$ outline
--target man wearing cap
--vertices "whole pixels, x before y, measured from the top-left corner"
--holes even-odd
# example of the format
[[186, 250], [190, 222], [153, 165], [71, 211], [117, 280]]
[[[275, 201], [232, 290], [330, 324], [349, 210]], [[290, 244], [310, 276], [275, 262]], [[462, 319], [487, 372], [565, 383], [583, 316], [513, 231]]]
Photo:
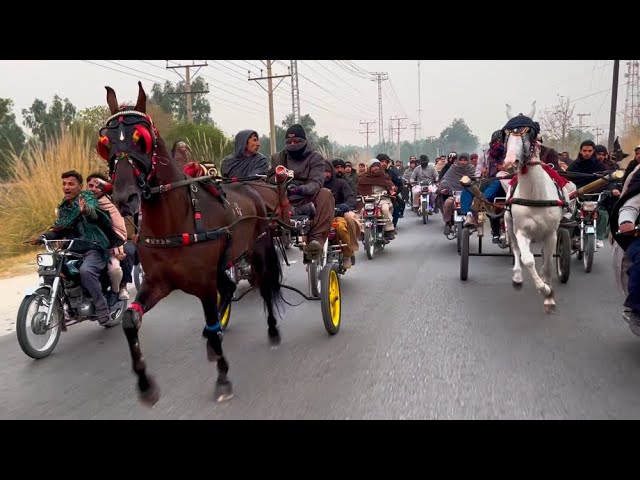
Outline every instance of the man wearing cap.
[[358, 178], [358, 174], [356, 172], [353, 168], [351, 161], [345, 161], [344, 178], [349, 184], [353, 191], [355, 192]]
[[612, 236], [614, 268], [618, 284], [626, 295], [623, 313], [623, 319], [628, 323], [631, 330], [635, 335], [640, 336], [640, 237], [631, 235], [637, 230], [640, 216], [640, 144], [635, 149], [635, 158], [628, 164], [623, 181], [623, 186], [620, 198], [612, 209], [610, 227]]
[[325, 178], [324, 187], [330, 190], [333, 194], [336, 206], [336, 212], [334, 220], [336, 224], [336, 232], [339, 239], [344, 244], [343, 251], [344, 256], [343, 267], [347, 269], [351, 268], [354, 257], [354, 252], [359, 249], [358, 240], [361, 234], [361, 228], [354, 210], [356, 206], [356, 197], [354, 192], [345, 179], [337, 176], [335, 166], [336, 162], [341, 159], [335, 159], [333, 162], [325, 161]]
[[343, 159], [339, 158], [332, 159], [332, 164], [334, 168], [335, 172], [335, 177], [345, 180], [349, 185], [354, 192], [355, 190], [355, 185], [352, 185], [345, 173], [346, 167], [346, 163]]
[[272, 168], [281, 165], [294, 172], [294, 177], [290, 183], [287, 192], [293, 215], [308, 215], [313, 217], [312, 227], [308, 237], [308, 242], [305, 248], [306, 253], [314, 257], [321, 253], [329, 232], [334, 215], [335, 203], [332, 193], [327, 189], [323, 187], [325, 179], [325, 159], [308, 144], [305, 129], [299, 124], [295, 124], [288, 128], [285, 134], [285, 149], [273, 155], [271, 159]]

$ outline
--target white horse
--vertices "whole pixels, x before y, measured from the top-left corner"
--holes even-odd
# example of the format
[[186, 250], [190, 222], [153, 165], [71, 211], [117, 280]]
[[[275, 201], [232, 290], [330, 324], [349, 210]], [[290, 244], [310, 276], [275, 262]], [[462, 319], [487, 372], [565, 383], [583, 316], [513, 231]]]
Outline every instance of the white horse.
[[[537, 290], [544, 296], [544, 313], [550, 313], [556, 309], [551, 282], [552, 277], [551, 270], [556, 249], [557, 233], [564, 210], [558, 206], [558, 201], [563, 200], [554, 182], [541, 166], [540, 153], [536, 129], [529, 126], [522, 126], [504, 130], [506, 155], [505, 160], [505, 168], [516, 166], [518, 175], [518, 182], [514, 192], [510, 211], [505, 216], [506, 227], [515, 259], [513, 270], [513, 286], [517, 289], [522, 287], [523, 281], [521, 262], [525, 265], [534, 281]], [[537, 273], [534, 255], [531, 251], [531, 243], [541, 243], [543, 260], [542, 277]], [[535, 100], [531, 112], [526, 117], [521, 114], [515, 118], [517, 124], [532, 125], [535, 112]], [[512, 121], [511, 107], [507, 104], [507, 117]]]

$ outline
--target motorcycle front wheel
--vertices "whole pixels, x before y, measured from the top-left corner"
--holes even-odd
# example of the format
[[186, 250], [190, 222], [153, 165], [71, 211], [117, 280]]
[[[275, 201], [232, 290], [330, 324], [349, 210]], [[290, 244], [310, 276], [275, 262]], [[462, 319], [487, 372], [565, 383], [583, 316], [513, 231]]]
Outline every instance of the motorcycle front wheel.
[[24, 353], [28, 356], [35, 359], [40, 359], [49, 355], [55, 348], [58, 342], [61, 332], [60, 323], [63, 319], [58, 309], [54, 308], [52, 315], [51, 322], [48, 328], [44, 324], [49, 303], [50, 290], [46, 288], [40, 288], [32, 294], [25, 296], [20, 306], [17, 316], [16, 327], [16, 331], [19, 344]]

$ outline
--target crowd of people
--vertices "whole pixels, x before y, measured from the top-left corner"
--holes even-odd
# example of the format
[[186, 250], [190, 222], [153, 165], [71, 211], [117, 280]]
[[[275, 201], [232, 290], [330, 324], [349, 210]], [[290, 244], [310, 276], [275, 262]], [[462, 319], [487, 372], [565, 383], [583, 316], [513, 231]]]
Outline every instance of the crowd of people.
[[[510, 186], [504, 166], [505, 150], [502, 131], [492, 133], [488, 149], [481, 158], [476, 154], [450, 152], [431, 161], [427, 155], [411, 156], [406, 167], [401, 159], [392, 160], [386, 152], [356, 165], [341, 158], [325, 159], [308, 140], [304, 128], [297, 123], [286, 130], [284, 149], [268, 158], [259, 152], [260, 142], [258, 132], [244, 129], [235, 136], [235, 152], [221, 161], [220, 174], [224, 177], [267, 176], [280, 164], [293, 172], [293, 178], [288, 185], [287, 195], [292, 215], [309, 215], [313, 220], [305, 250], [311, 256], [320, 254], [333, 223], [344, 246], [345, 268], [349, 269], [362, 237], [358, 197], [385, 192], [390, 196], [380, 201], [382, 214], [386, 219], [384, 237], [390, 241], [396, 237], [398, 220], [403, 217], [407, 203], [415, 210], [423, 183], [437, 184], [437, 195], [430, 199], [429, 214], [441, 210], [446, 235], [452, 230], [454, 206], [453, 192], [461, 190], [460, 181], [464, 175], [478, 180], [485, 198], [490, 201], [499, 196], [506, 196]], [[99, 172], [90, 175], [84, 188], [82, 175], [74, 170], [62, 174], [63, 199], [58, 208], [58, 217], [53, 228], [43, 234], [44, 238], [81, 237], [92, 241], [82, 247], [85, 255], [80, 274], [83, 283], [93, 298], [100, 323], [108, 321], [109, 311], [98, 280], [103, 269], [108, 269], [113, 288], [123, 300], [128, 298], [127, 284], [131, 283], [131, 271], [137, 260], [135, 233], [138, 218], [123, 219], [110, 199], [111, 185], [107, 177]], [[636, 231], [640, 210], [640, 144], [621, 182], [603, 187], [610, 192], [610, 200], [600, 206], [597, 234], [598, 248], [609, 237], [620, 260], [619, 280], [627, 295], [624, 307], [624, 316], [635, 334], [640, 335], [640, 238], [617, 234]], [[588, 140], [583, 142], [575, 159], [570, 159], [568, 151], [559, 153], [545, 146], [539, 138], [541, 162], [548, 166], [550, 175], [559, 182], [558, 172], [565, 172], [578, 189], [591, 181], [586, 175], [571, 177], [571, 173], [594, 174], [617, 169], [620, 158], [612, 158], [606, 147]], [[189, 175], [196, 171], [187, 142], [178, 139], [171, 152], [179, 167]], [[461, 198], [460, 210], [466, 215], [465, 226], [473, 228], [477, 222], [471, 207], [471, 195]], [[498, 234], [496, 225], [492, 222], [494, 241]], [[575, 220], [576, 211], [567, 221]]]

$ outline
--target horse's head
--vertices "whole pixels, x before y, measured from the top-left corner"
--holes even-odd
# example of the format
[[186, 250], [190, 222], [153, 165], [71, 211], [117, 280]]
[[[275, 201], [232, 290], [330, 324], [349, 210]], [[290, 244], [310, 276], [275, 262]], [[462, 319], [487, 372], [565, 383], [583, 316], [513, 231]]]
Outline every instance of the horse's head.
[[532, 120], [536, 109], [534, 100], [530, 113], [526, 116], [521, 113], [515, 117], [511, 115], [511, 107], [507, 103], [507, 108], [506, 113], [509, 120], [506, 125], [502, 128], [502, 142], [505, 148], [506, 154], [504, 163], [505, 168], [509, 169], [514, 166], [524, 166], [533, 158], [536, 153], [537, 138], [540, 132], [540, 125]]
[[613, 149], [610, 155], [611, 160], [612, 160], [617, 163], [620, 162], [630, 155], [629, 154], [622, 151], [622, 148], [619, 142], [619, 137], [616, 137]]
[[142, 84], [138, 81], [139, 91], [137, 102], [134, 108], [127, 106], [119, 107], [114, 90], [107, 86], [107, 102], [112, 115], [101, 130], [97, 148], [99, 155], [108, 162], [110, 175], [113, 181], [114, 193], [113, 197], [114, 203], [124, 217], [140, 211], [141, 195], [149, 196], [149, 183], [155, 173], [158, 151], [159, 134], [151, 119], [146, 113], [146, 96]]

